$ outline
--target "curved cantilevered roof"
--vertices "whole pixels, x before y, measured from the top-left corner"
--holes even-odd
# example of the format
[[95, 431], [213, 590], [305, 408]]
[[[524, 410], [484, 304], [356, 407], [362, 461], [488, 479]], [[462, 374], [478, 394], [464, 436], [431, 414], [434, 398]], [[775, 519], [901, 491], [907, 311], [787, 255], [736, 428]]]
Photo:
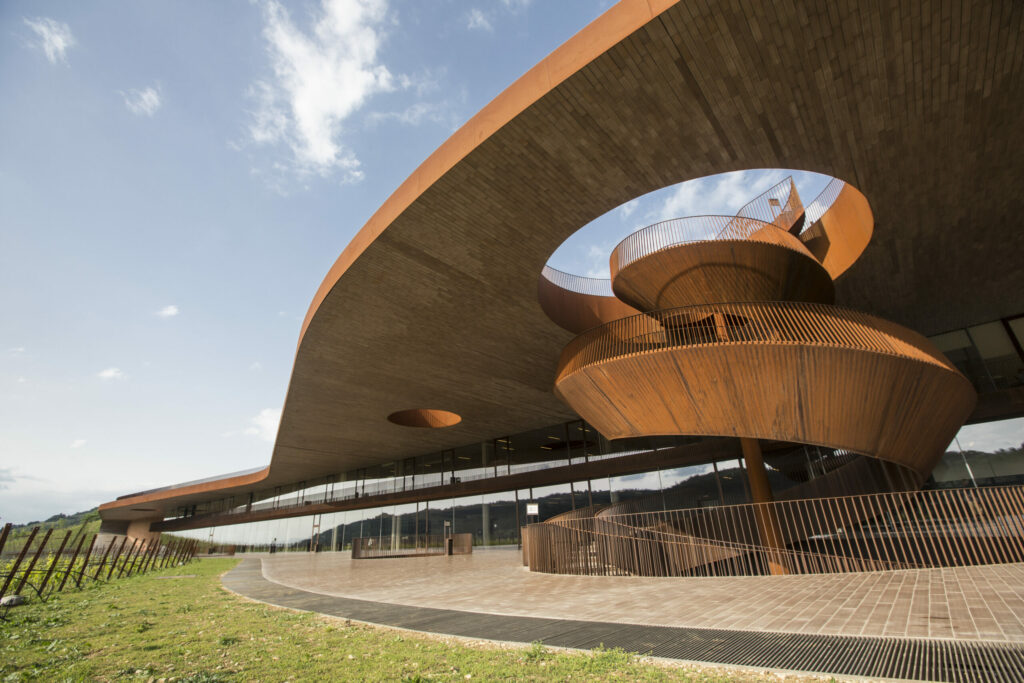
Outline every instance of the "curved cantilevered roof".
[[[101, 507], [105, 518], [150, 517], [183, 504], [315, 477], [543, 426], [572, 416], [551, 390], [559, 353], [571, 335], [550, 322], [537, 303], [537, 275], [554, 249], [574, 231], [608, 210], [647, 192], [688, 179], [747, 168], [797, 168], [849, 180], [869, 198], [877, 220], [873, 242], [856, 266], [837, 283], [837, 302], [931, 334], [1024, 311], [1023, 241], [1018, 218], [1024, 211], [1024, 137], [1018, 132], [1024, 97], [1024, 6], [1011, 0], [967, 2], [957, 9], [902, 3], [722, 3], [625, 0], [610, 9], [505, 90], [442, 145], [402, 184], [352, 240], [322, 283], [305, 318], [271, 465], [262, 472], [120, 499]], [[461, 414], [462, 422], [448, 429], [412, 429], [387, 422], [387, 414], [410, 408], [439, 408]]]

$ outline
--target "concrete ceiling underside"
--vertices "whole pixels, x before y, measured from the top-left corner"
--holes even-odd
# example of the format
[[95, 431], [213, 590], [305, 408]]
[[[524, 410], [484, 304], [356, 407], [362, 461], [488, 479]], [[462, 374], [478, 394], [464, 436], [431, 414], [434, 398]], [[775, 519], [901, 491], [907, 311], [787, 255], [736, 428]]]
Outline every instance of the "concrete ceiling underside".
[[[685, 180], [752, 167], [802, 169], [839, 177], [861, 189], [871, 203], [877, 224], [872, 242], [858, 263], [837, 282], [837, 304], [874, 314], [928, 334], [1024, 312], [1024, 248], [1019, 217], [1024, 209], [1024, 78], [1024, 5], [1007, 0], [963, 3], [954, 16], [948, 3], [789, 3], [625, 2], [617, 5], [516, 82], [447, 141], [392, 195], [347, 248], [324, 282], [305, 321], [269, 472], [258, 486], [210, 489], [159, 501], [165, 507], [321, 476], [541, 427], [573, 416], [552, 392], [555, 364], [570, 334], [552, 324], [537, 303], [537, 275], [556, 246], [589, 221], [642, 194]], [[461, 415], [461, 423], [446, 429], [415, 429], [388, 423], [389, 413], [412, 408], [441, 408]]]

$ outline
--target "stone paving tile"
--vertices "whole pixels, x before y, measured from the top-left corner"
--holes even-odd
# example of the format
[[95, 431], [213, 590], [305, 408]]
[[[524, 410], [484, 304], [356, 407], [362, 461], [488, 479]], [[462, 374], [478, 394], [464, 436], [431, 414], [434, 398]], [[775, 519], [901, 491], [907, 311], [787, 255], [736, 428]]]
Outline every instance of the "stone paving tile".
[[589, 577], [551, 575], [530, 572], [521, 565], [521, 555], [515, 550], [489, 549], [468, 556], [409, 558], [352, 561], [347, 553], [291, 554], [263, 555], [263, 573], [268, 579], [287, 586], [329, 595], [422, 607], [444, 608], [482, 613], [681, 627], [720, 628], [814, 634], [943, 638], [1024, 642], [1024, 564], [852, 574], [706, 578]]

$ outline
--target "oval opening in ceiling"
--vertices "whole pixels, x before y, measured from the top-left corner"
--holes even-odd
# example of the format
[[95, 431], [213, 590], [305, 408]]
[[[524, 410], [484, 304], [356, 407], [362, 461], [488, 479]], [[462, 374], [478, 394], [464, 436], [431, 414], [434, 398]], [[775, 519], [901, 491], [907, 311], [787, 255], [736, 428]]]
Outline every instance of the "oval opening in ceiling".
[[461, 422], [461, 416], [449, 411], [433, 409], [411, 409], [394, 412], [387, 417], [388, 421], [401, 426], [423, 428], [444, 428], [453, 426]]

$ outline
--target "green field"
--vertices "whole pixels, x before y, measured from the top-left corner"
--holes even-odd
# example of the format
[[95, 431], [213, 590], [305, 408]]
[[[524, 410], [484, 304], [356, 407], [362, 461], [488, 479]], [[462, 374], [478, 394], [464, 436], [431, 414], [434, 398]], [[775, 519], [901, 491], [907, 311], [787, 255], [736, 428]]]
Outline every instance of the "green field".
[[665, 681], [778, 680], [777, 676], [714, 668], [687, 668], [652, 662], [614, 650], [597, 651], [592, 654], [557, 652], [538, 645], [519, 647], [462, 641], [347, 623], [343, 620], [274, 608], [235, 596], [222, 588], [218, 577], [236, 564], [236, 559], [216, 558], [53, 596], [50, 601], [12, 609], [0, 624], [0, 681], [43, 680], [252, 681], [317, 680], [363, 681], [574, 680]]

